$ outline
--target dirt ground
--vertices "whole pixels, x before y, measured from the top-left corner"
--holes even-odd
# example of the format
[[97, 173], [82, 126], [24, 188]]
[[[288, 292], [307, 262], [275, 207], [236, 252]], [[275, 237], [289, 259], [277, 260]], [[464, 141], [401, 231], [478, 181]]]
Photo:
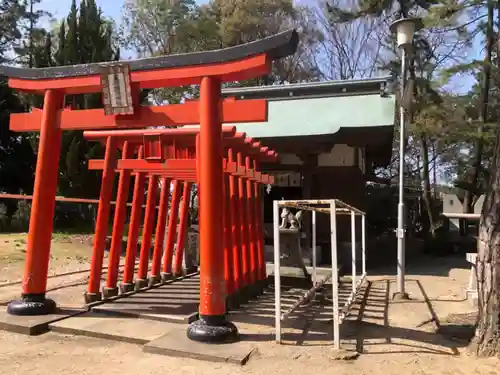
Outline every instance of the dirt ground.
[[[349, 318], [341, 327], [342, 345], [346, 348], [355, 349], [362, 354], [353, 361], [332, 360], [332, 346], [324, 345], [325, 335], [320, 334], [332, 330], [324, 311], [307, 313], [289, 323], [303, 325], [294, 335], [285, 336], [286, 345], [273, 344], [272, 325], [261, 329], [266, 333], [255, 339], [258, 351], [245, 366], [211, 363], [188, 359], [181, 359], [144, 353], [140, 346], [92, 338], [49, 333], [36, 337], [31, 337], [0, 331], [0, 374], [98, 374], [145, 375], [171, 371], [180, 374], [220, 375], [225, 374], [277, 374], [334, 373], [338, 375], [444, 374], [457, 375], [479, 374], [483, 375], [500, 374], [499, 359], [480, 359], [467, 355], [464, 347], [467, 342], [460, 336], [442, 335], [435, 332], [452, 325], [450, 315], [474, 313], [474, 308], [465, 300], [464, 291], [470, 273], [463, 258], [422, 258], [418, 264], [408, 265], [407, 289], [412, 300], [401, 302], [390, 299], [395, 287], [392, 268], [373, 270]], [[1, 285], [21, 279], [24, 235], [14, 236], [0, 236], [0, 299], [4, 301], [19, 294], [21, 284]], [[86, 238], [54, 236], [51, 264], [52, 273], [88, 268], [91, 244]], [[49, 288], [58, 285], [63, 288], [48, 293], [63, 305], [81, 305], [87, 273], [56, 278], [49, 282]], [[76, 281], [84, 284], [69, 287]], [[246, 323], [238, 323], [241, 328]]]
[[[52, 238], [50, 265], [49, 266], [48, 295], [62, 305], [70, 307], [82, 306], [84, 294], [88, 280], [90, 263], [92, 255], [93, 236], [55, 233]], [[0, 234], [0, 306], [5, 305], [11, 300], [19, 296], [24, 263], [27, 233], [17, 234]], [[108, 253], [106, 250], [104, 257], [102, 280], [106, 280], [107, 272]], [[197, 245], [195, 233], [189, 233], [188, 241], [191, 248]], [[124, 261], [124, 253], [122, 253], [121, 265]], [[120, 276], [122, 268], [120, 266]]]
[[[85, 235], [53, 234], [49, 271], [48, 290], [50, 295], [58, 300], [62, 299], [62, 303], [69, 306], [80, 306], [83, 302], [83, 294], [88, 277], [88, 271], [90, 264], [92, 245], [92, 236]], [[18, 234], [0, 234], [0, 305], [4, 305], [9, 301], [18, 297], [21, 290], [21, 280], [23, 272], [27, 233]], [[107, 253], [105, 253], [105, 264], [107, 264]]]
[[[89, 235], [76, 235], [54, 234], [52, 243], [51, 252], [50, 274], [53, 275], [65, 272], [64, 267], [69, 271], [73, 271], [79, 269], [88, 268], [89, 262], [92, 237]], [[23, 262], [25, 255], [27, 233], [11, 234], [1, 234], [0, 236], [0, 285], [20, 278], [22, 275]]]

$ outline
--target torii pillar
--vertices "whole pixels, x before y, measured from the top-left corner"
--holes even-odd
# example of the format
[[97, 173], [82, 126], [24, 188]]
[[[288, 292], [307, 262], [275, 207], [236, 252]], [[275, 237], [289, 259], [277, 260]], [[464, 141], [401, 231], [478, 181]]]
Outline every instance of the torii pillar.
[[211, 334], [218, 342], [223, 337], [228, 337], [222, 341], [232, 341], [237, 337], [238, 333], [235, 325], [226, 319], [224, 265], [224, 261], [212, 261], [214, 254], [218, 254], [223, 247], [223, 213], [221, 209], [223, 205], [223, 156], [222, 129], [219, 110], [221, 83], [217, 78], [206, 77], [201, 80], [200, 93], [200, 155], [196, 155], [200, 164], [199, 176], [201, 209], [199, 218], [201, 231], [199, 235], [200, 251], [200, 295], [199, 320], [192, 323], [188, 329], [188, 335], [191, 339], [205, 341], [210, 338], [206, 329], [210, 326]]

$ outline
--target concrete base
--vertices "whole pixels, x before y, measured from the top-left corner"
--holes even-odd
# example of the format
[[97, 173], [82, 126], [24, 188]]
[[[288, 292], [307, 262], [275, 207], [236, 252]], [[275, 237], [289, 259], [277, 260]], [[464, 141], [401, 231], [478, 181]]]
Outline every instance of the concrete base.
[[253, 345], [248, 342], [242, 341], [230, 344], [209, 344], [192, 341], [186, 335], [185, 330], [175, 330], [163, 336], [144, 345], [143, 350], [148, 353], [161, 354], [169, 356], [191, 358], [215, 362], [221, 362], [232, 363], [242, 365], [246, 363], [255, 350]]
[[139, 291], [148, 287], [149, 283], [150, 282], [146, 279], [139, 279], [135, 281], [135, 291]]
[[45, 293], [40, 293], [36, 294], [22, 294], [20, 299], [14, 300], [9, 302], [7, 306], [7, 312], [12, 315], [23, 316], [36, 316], [43, 315], [52, 314], [56, 311], [57, 307], [55, 301], [51, 299], [46, 297]]
[[120, 286], [120, 290], [121, 294], [123, 294], [130, 293], [134, 291], [135, 285], [132, 283], [122, 283]]
[[170, 281], [175, 279], [174, 275], [171, 273], [163, 273], [162, 271], [161, 275], [161, 279], [163, 283], [164, 282]]
[[86, 309], [59, 309], [53, 314], [34, 316], [17, 316], [8, 314], [5, 308], [0, 311], [0, 329], [8, 331], [32, 336], [41, 334], [47, 332], [51, 323], [63, 320], [72, 316], [78, 315], [86, 312]]
[[159, 285], [162, 281], [160, 276], [150, 276], [149, 279], [148, 283], [148, 287], [150, 287], [150, 288], [154, 286]]
[[80, 335], [90, 337], [99, 338], [142, 345], [152, 340], [154, 340], [164, 335], [172, 329], [172, 324], [162, 322], [140, 319], [135, 319], [127, 317], [113, 317], [106, 314], [102, 314], [93, 312], [88, 312], [81, 315], [49, 324], [50, 330], [56, 332], [64, 334]]
[[118, 287], [114, 288], [109, 288], [105, 287], [103, 290], [102, 297], [103, 295], [103, 299], [109, 299], [115, 297], [119, 295], [119, 291]]
[[90, 304], [101, 301], [102, 300], [102, 296], [101, 293], [91, 293], [85, 292], [84, 296], [84, 300], [86, 304]]
[[191, 340], [198, 342], [214, 344], [225, 344], [234, 343], [240, 341], [240, 336], [237, 328], [235, 324], [228, 320], [226, 315], [219, 315], [205, 316], [200, 314], [199, 319], [188, 326], [186, 336]]
[[92, 307], [92, 311], [103, 313], [110, 315], [135, 317], [166, 322], [180, 323], [187, 324], [197, 320], [199, 301], [199, 276], [194, 276], [167, 284], [127, 296], [126, 298], [117, 299], [111, 302]]
[[409, 294], [405, 292], [395, 292], [393, 295], [393, 300], [398, 301], [405, 301], [410, 300]]

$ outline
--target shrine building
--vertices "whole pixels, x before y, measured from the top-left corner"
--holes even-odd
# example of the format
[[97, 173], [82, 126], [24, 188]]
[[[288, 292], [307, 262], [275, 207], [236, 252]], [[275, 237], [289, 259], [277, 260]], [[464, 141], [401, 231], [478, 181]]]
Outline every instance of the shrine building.
[[[264, 98], [268, 100], [268, 122], [237, 124], [237, 129], [267, 145], [279, 153], [279, 163], [260, 166], [275, 177], [275, 184], [264, 197], [264, 213], [268, 236], [272, 236], [272, 201], [282, 199], [339, 199], [361, 210], [366, 208], [366, 182], [373, 180], [373, 171], [378, 167], [388, 166], [391, 159], [396, 106], [396, 100], [391, 88], [391, 77], [368, 79], [333, 81], [271, 86], [232, 88], [223, 90], [223, 96], [239, 99], [251, 99]], [[317, 221], [318, 245], [325, 244], [322, 248], [324, 263], [329, 261], [329, 245], [330, 237], [329, 218], [319, 215]], [[349, 220], [339, 219], [339, 241], [349, 241]]]

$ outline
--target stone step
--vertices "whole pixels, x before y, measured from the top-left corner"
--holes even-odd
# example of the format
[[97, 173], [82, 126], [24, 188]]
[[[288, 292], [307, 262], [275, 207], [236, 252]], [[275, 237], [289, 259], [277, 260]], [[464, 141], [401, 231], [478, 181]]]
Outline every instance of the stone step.
[[98, 305], [92, 308], [92, 311], [112, 316], [126, 316], [172, 323], [180, 323], [187, 324], [197, 319], [199, 300], [199, 276], [195, 275], [184, 279], [136, 293], [126, 297]]
[[219, 362], [226, 362], [244, 365], [254, 351], [255, 343], [243, 340], [233, 344], [206, 344], [193, 341], [187, 338], [187, 325], [122, 316], [120, 317], [91, 311], [83, 314], [50, 324], [49, 329], [58, 333], [84, 336], [142, 345], [145, 352], [170, 356], [190, 358]]
[[64, 334], [68, 334], [99, 338], [142, 345], [147, 343], [160, 337], [171, 331], [175, 327], [174, 323], [155, 321], [122, 316], [110, 316], [107, 314], [92, 311], [80, 315], [49, 324], [49, 330]]

